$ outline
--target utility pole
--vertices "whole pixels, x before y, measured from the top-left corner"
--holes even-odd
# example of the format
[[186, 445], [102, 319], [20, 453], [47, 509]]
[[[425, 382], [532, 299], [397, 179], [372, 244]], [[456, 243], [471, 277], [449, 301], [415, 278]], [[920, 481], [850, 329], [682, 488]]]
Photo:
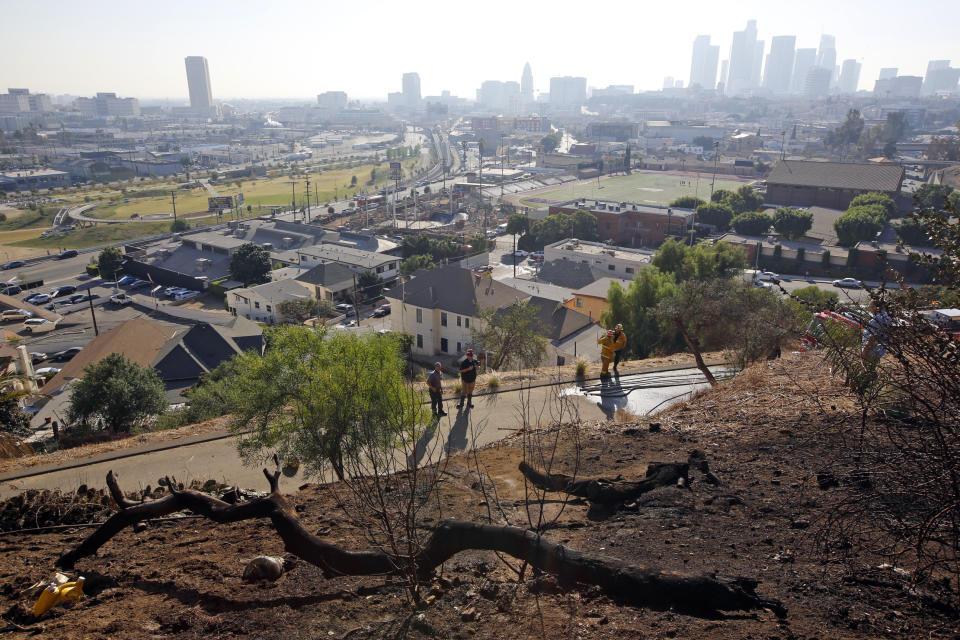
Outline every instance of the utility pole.
[[286, 183], [291, 184], [292, 194], [292, 198], [291, 202], [293, 221], [295, 221], [296, 217], [295, 194], [295, 187], [296, 181], [286, 181]]
[[713, 175], [711, 183], [711, 193], [710, 191], [711, 202], [714, 191], [717, 169], [718, 164], [719, 148], [719, 141], [714, 141], [715, 154], [714, 161], [714, 166]]
[[306, 222], [309, 223], [311, 218], [310, 201], [310, 183], [309, 174], [307, 174], [306, 181]]
[[174, 221], [175, 223], [177, 219], [176, 208], [176, 192], [175, 190], [171, 190], [171, 196], [173, 211], [173, 215]]
[[355, 272], [353, 275], [354, 302], [354, 311], [356, 316], [357, 322], [357, 327], [360, 328], [360, 316], [359, 303], [357, 291], [357, 277]]
[[99, 336], [99, 332], [97, 322], [96, 320], [94, 307], [92, 302], [93, 298], [89, 289], [88, 290], [88, 301], [91, 313], [93, 325], [95, 332], [95, 336]]

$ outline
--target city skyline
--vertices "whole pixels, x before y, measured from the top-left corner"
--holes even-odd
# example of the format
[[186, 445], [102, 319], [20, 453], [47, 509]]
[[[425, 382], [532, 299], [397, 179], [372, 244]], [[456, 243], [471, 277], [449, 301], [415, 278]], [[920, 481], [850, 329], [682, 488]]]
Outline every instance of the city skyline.
[[[711, 35], [711, 46], [719, 46], [721, 61], [729, 59], [733, 34], [756, 20], [756, 42], [765, 41], [764, 63], [774, 37], [795, 36], [797, 50], [818, 47], [824, 34], [836, 36], [835, 64], [852, 59], [861, 65], [858, 89], [870, 91], [882, 68], [897, 67], [901, 75], [924, 75], [930, 60], [953, 59], [951, 25], [960, 20], [960, 6], [938, 0], [904, 5], [899, 2], [848, 2], [839, 7], [824, 0], [813, 0], [800, 12], [785, 3], [737, 2], [737, 11], [699, 1], [681, 16], [667, 8], [609, 4], [605, 9], [582, 14], [563, 10], [544, 15], [535, 8], [492, 2], [490, 14], [470, 21], [469, 31], [487, 36], [469, 51], [460, 44], [465, 38], [450, 31], [458, 21], [445, 4], [419, 2], [415, 11], [376, 1], [364, 20], [351, 16], [344, 5], [319, 8], [280, 1], [265, 12], [263, 4], [248, 2], [190, 4], [174, 0], [146, 15], [135, 7], [110, 0], [91, 7], [56, 0], [35, 4], [4, 2], [12, 29], [5, 34], [7, 63], [0, 70], [0, 87], [28, 87], [36, 93], [90, 95], [109, 90], [119, 95], [187, 102], [189, 95], [183, 71], [184, 57], [198, 55], [209, 60], [214, 99], [251, 98], [311, 99], [326, 91], [345, 91], [354, 99], [385, 101], [387, 93], [401, 91], [402, 73], [419, 72], [423, 97], [447, 91], [470, 100], [484, 80], [519, 81], [526, 61], [536, 70], [534, 91], [547, 92], [550, 77], [585, 77], [589, 88], [628, 83], [640, 90], [658, 90], [665, 75], [689, 81], [692, 45], [696, 36]], [[559, 33], [599, 33], [629, 22], [636, 38], [617, 39], [595, 55], [591, 47], [571, 47]], [[422, 44], [406, 38], [389, 38], [394, 29], [423, 12], [422, 29], [435, 25], [449, 35], [437, 41], [426, 36]], [[509, 8], [518, 25], [538, 25], [519, 45], [493, 14]], [[289, 17], [296, 23], [334, 25], [291, 37]], [[758, 82], [759, 68], [751, 65], [749, 83]], [[733, 69], [739, 81], [747, 81], [745, 68]], [[110, 46], [91, 46], [99, 37]], [[44, 33], [41, 47], [33, 36]], [[348, 54], [339, 53], [352, 46], [359, 47]]]

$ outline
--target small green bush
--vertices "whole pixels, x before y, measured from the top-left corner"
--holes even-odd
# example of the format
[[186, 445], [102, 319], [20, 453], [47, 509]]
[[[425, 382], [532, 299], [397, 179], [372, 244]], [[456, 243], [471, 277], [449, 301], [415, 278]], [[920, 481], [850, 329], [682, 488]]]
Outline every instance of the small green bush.
[[487, 382], [487, 387], [494, 390], [500, 388], [500, 382], [499, 378], [495, 377], [491, 377]]
[[585, 377], [588, 365], [586, 361], [582, 359], [577, 359], [575, 367], [575, 373], [577, 377]]

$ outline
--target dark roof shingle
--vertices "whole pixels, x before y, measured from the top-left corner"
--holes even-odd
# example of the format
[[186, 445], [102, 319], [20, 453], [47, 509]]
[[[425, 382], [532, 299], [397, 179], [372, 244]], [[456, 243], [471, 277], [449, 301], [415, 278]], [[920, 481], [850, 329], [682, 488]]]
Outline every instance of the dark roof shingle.
[[805, 186], [868, 191], [893, 192], [899, 191], [904, 175], [904, 170], [901, 166], [890, 164], [823, 162], [808, 161], [782, 160], [776, 164], [767, 178], [768, 185], [776, 185]]

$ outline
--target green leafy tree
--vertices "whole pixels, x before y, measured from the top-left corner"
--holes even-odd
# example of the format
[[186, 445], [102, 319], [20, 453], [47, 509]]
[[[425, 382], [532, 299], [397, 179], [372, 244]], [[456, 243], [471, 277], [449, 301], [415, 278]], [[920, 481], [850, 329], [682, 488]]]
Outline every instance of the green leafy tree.
[[908, 218], [901, 221], [894, 227], [899, 238], [904, 244], [913, 246], [926, 247], [931, 246], [932, 242], [923, 225], [917, 220], [913, 218]]
[[189, 228], [189, 224], [183, 218], [179, 218], [171, 223], [170, 230], [173, 233], [177, 233], [187, 231]]
[[431, 256], [426, 254], [417, 254], [409, 257], [402, 261], [400, 265], [400, 271], [402, 275], [410, 275], [419, 270], [426, 269], [431, 269], [436, 266]]
[[607, 294], [608, 310], [600, 317], [605, 327], [612, 327], [619, 323], [623, 325], [628, 338], [625, 348], [626, 354], [636, 358], [645, 358], [657, 351], [671, 352], [680, 347], [676, 335], [670, 335], [662, 330], [660, 321], [656, 313], [656, 309], [661, 300], [673, 294], [676, 284], [673, 274], [664, 272], [656, 267], [643, 269], [625, 290], [617, 281], [612, 283]]
[[345, 460], [356, 457], [371, 441], [390, 447], [390, 435], [396, 425], [411, 431], [425, 417], [420, 398], [409, 389], [404, 380], [405, 365], [398, 342], [389, 336], [337, 332], [329, 334], [304, 327], [286, 326], [269, 330], [268, 346], [263, 356], [249, 351], [236, 356], [231, 374], [217, 382], [224, 406], [231, 415], [231, 430], [239, 435], [238, 448], [245, 461], [258, 460], [275, 451], [282, 459], [299, 459], [309, 475], [318, 476], [331, 467], [339, 479], [345, 478]]
[[330, 318], [337, 315], [333, 303], [326, 300], [318, 301], [312, 298], [299, 298], [291, 300], [285, 300], [276, 305], [277, 312], [281, 315], [284, 322], [300, 324], [308, 319], [317, 317], [324, 318]]
[[735, 210], [735, 215], [749, 211], [755, 211], [763, 205], [763, 197], [755, 191], [753, 187], [749, 185], [743, 185], [737, 190], [737, 194], [743, 199], [743, 210]]
[[736, 216], [731, 220], [731, 225], [737, 233], [743, 235], [756, 236], [763, 235], [773, 225], [773, 217], [765, 213], [754, 211], [747, 211]]
[[115, 432], [126, 430], [145, 425], [149, 419], [163, 412], [167, 405], [163, 383], [154, 369], [140, 366], [119, 353], [112, 353], [96, 363], [88, 365], [84, 370], [84, 376], [72, 384], [68, 415], [70, 421], [89, 424], [96, 420], [101, 421], [106, 429]]
[[709, 153], [712, 149], [715, 141], [715, 138], [708, 136], [695, 136], [692, 140], [692, 145], [702, 147], [705, 153]]
[[352, 174], [350, 184], [351, 187], [355, 187], [357, 185], [358, 181], [357, 176]]
[[99, 255], [98, 260], [98, 265], [101, 277], [110, 280], [115, 280], [118, 274], [122, 272], [124, 259], [122, 251], [119, 247], [110, 246], [103, 249]]
[[508, 234], [517, 235], [523, 235], [529, 231], [530, 227], [530, 219], [526, 216], [518, 214], [513, 214], [508, 217], [506, 230]]
[[889, 196], [883, 193], [877, 192], [871, 192], [856, 196], [851, 202], [849, 208], [864, 206], [869, 207], [878, 207], [883, 210], [883, 217], [884, 221], [888, 221], [897, 216], [898, 211], [897, 206], [893, 199]]
[[722, 203], [726, 200], [733, 196], [735, 192], [725, 189], [717, 189], [712, 193], [711, 198], [711, 202], [718, 203]]
[[795, 290], [791, 293], [795, 310], [797, 321], [800, 326], [806, 326], [816, 312], [827, 310], [836, 310], [839, 305], [839, 296], [837, 292], [825, 290], [813, 285]]
[[587, 211], [577, 210], [570, 218], [571, 235], [576, 238], [583, 240], [593, 240], [597, 239], [597, 217]]
[[369, 302], [377, 299], [381, 296], [384, 284], [383, 279], [378, 275], [372, 271], [365, 271], [359, 275], [357, 282], [358, 286], [358, 296], [361, 301]]
[[834, 222], [834, 226], [840, 245], [851, 246], [861, 241], [872, 241], [883, 227], [882, 212], [870, 207], [851, 207]]
[[24, 438], [33, 434], [29, 418], [21, 409], [19, 403], [21, 399], [32, 395], [23, 388], [26, 378], [16, 373], [5, 372], [0, 374], [0, 433], [5, 433], [18, 438]]
[[662, 243], [656, 252], [652, 260], [652, 264], [662, 272], [673, 276], [673, 277], [682, 279], [683, 269], [687, 253], [689, 249], [684, 243], [673, 238], [669, 238]]
[[558, 133], [553, 133], [543, 137], [540, 142], [541, 145], [545, 153], [552, 153], [559, 147], [561, 140], [561, 135]]
[[824, 144], [829, 148], [842, 151], [847, 149], [851, 144], [855, 144], [859, 142], [864, 129], [864, 121], [859, 110], [855, 109], [850, 109], [843, 124], [836, 129], [829, 131], [824, 139]]
[[231, 257], [230, 266], [231, 277], [247, 286], [269, 282], [270, 278], [271, 263], [269, 255], [263, 248], [251, 241], [240, 246]]
[[547, 339], [543, 337], [536, 307], [523, 300], [515, 303], [504, 309], [486, 308], [478, 312], [479, 321], [471, 328], [473, 340], [485, 351], [491, 351], [493, 355], [490, 365], [496, 371], [511, 363], [518, 368], [531, 368], [540, 365], [546, 353]]
[[782, 207], [777, 209], [774, 215], [774, 227], [778, 234], [787, 239], [798, 239], [802, 237], [809, 231], [812, 226], [813, 220], [813, 214], [809, 212], [796, 209], [789, 207]]
[[918, 205], [926, 209], [937, 211], [943, 210], [951, 199], [950, 199], [955, 190], [949, 185], [939, 185], [926, 183], [920, 186], [914, 193], [914, 199]]
[[731, 278], [743, 270], [746, 266], [746, 257], [742, 248], [725, 242], [718, 242], [714, 244], [699, 244], [689, 249], [684, 259], [683, 280], [696, 280], [727, 279]]
[[713, 202], [715, 203], [704, 204], [697, 207], [696, 213], [698, 221], [703, 223], [712, 225], [722, 231], [728, 228], [734, 214], [733, 210], [729, 206]]
[[693, 196], [682, 196], [673, 200], [668, 206], [673, 207], [687, 209], [695, 209], [699, 206], [706, 203], [703, 199]]

